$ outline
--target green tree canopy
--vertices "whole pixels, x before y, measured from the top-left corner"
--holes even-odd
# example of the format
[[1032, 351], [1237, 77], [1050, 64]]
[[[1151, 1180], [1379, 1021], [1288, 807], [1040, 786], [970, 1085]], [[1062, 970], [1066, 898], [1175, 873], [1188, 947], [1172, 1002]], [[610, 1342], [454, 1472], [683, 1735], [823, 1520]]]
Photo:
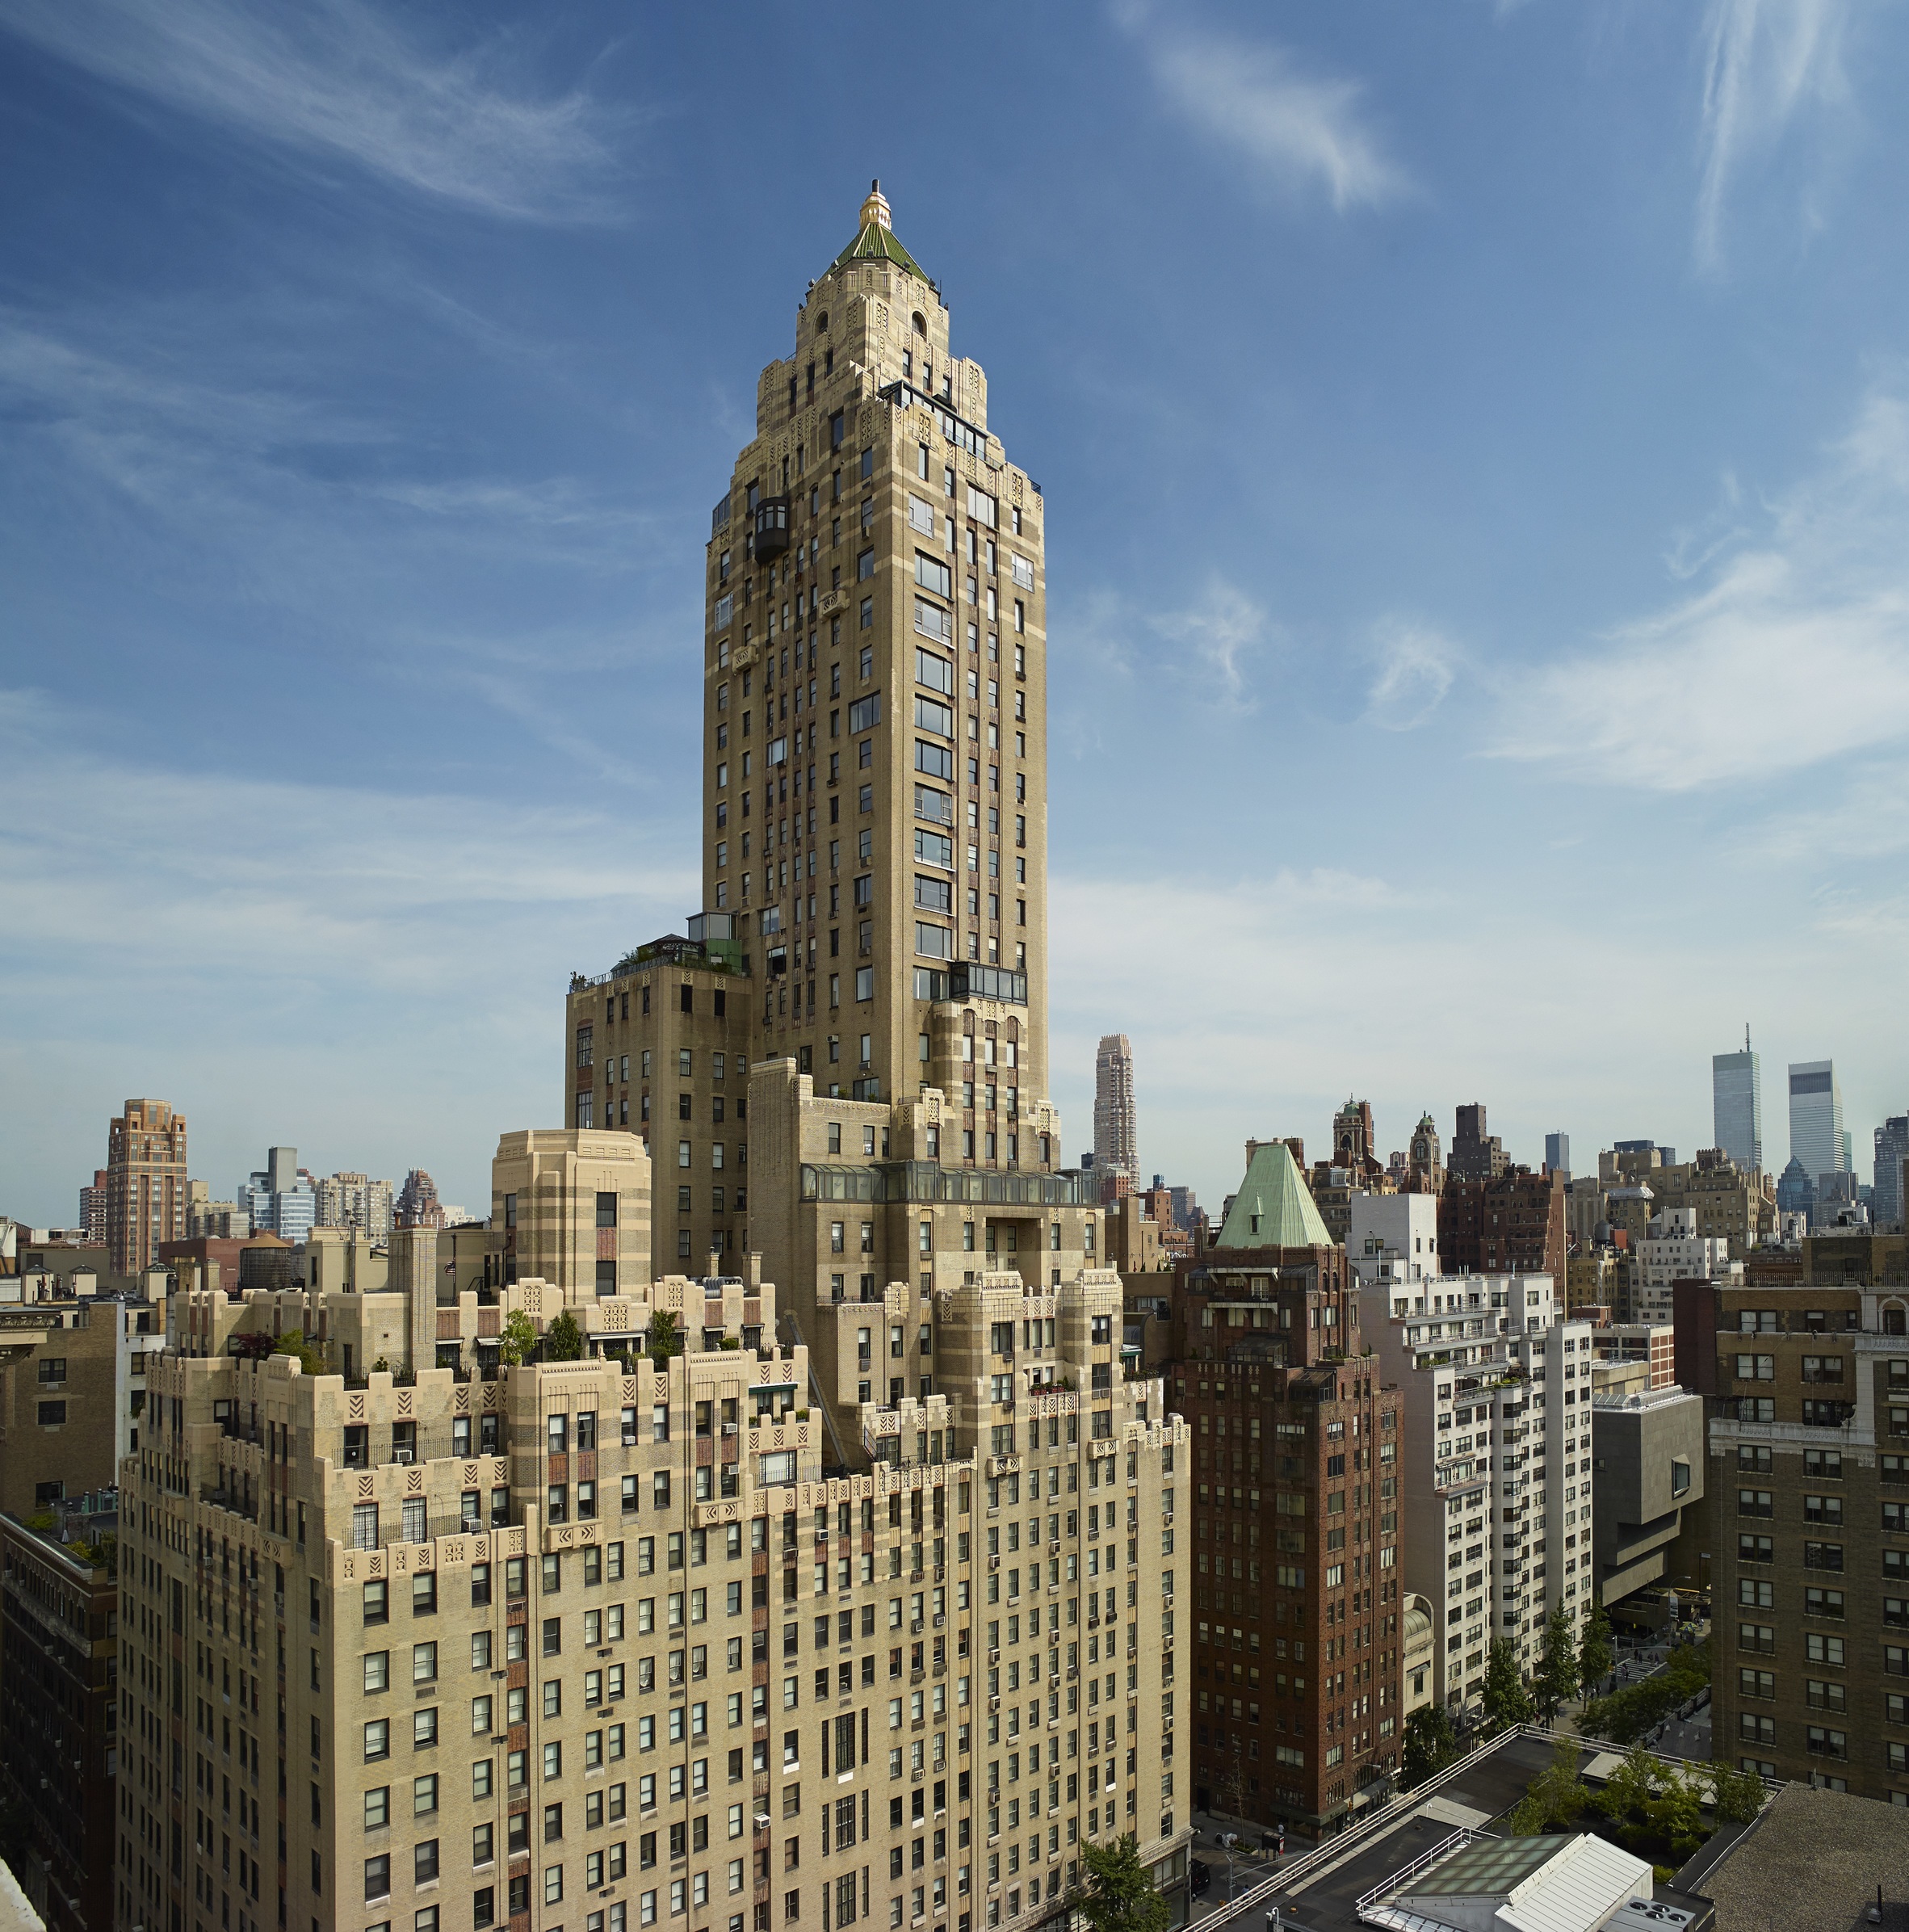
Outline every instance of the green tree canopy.
[[1130, 1833], [1105, 1846], [1084, 1840], [1081, 1847], [1085, 1879], [1072, 1901], [1075, 1912], [1093, 1932], [1164, 1932], [1173, 1917], [1168, 1900], [1155, 1887], [1151, 1870], [1139, 1859], [1135, 1835]]
[[1580, 1667], [1569, 1615], [1561, 1598], [1546, 1622], [1542, 1653], [1532, 1686], [1535, 1700], [1546, 1724], [1554, 1722], [1559, 1707], [1577, 1691]]
[[1578, 1663], [1580, 1686], [1587, 1688], [1610, 1673], [1615, 1662], [1609, 1615], [1602, 1602], [1594, 1591], [1589, 1611], [1580, 1632]]
[[1510, 1828], [1516, 1835], [1537, 1835], [1546, 1830], [1569, 1826], [1590, 1803], [1590, 1794], [1579, 1776], [1580, 1747], [1565, 1738], [1555, 1741], [1552, 1762], [1532, 1781], [1525, 1799], [1513, 1810]]
[[1716, 1822], [1720, 1825], [1726, 1824], [1747, 1824], [1756, 1818], [1767, 1796], [1760, 1778], [1755, 1772], [1735, 1770], [1719, 1760], [1709, 1767]]
[[654, 1363], [661, 1363], [682, 1353], [683, 1345], [674, 1315], [671, 1312], [658, 1309], [652, 1313], [648, 1326], [647, 1351]]
[[295, 1329], [285, 1333], [279, 1337], [271, 1352], [290, 1355], [300, 1361], [304, 1373], [314, 1376], [325, 1372], [322, 1351], [307, 1342], [302, 1331]]
[[1481, 1698], [1483, 1714], [1496, 1731], [1532, 1721], [1533, 1712], [1532, 1700], [1521, 1677], [1513, 1645], [1501, 1639], [1494, 1639], [1489, 1648]]
[[1450, 1762], [1459, 1754], [1458, 1739], [1449, 1713], [1443, 1705], [1436, 1703], [1420, 1707], [1408, 1716], [1404, 1733], [1401, 1776], [1403, 1788], [1412, 1790]]
[[546, 1331], [543, 1338], [543, 1359], [548, 1361], [571, 1361], [582, 1359], [585, 1352], [584, 1336], [571, 1310], [567, 1307], [561, 1310]]
[[521, 1309], [513, 1310], [504, 1323], [500, 1339], [499, 1359], [503, 1365], [511, 1367], [521, 1365], [535, 1348], [537, 1339], [535, 1329], [528, 1315]]

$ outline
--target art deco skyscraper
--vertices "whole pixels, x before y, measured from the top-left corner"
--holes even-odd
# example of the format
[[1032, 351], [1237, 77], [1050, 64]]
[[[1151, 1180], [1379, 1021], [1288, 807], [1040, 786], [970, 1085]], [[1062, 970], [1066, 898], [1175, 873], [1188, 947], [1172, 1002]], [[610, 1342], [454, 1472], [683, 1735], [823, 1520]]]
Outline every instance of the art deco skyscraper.
[[1760, 1070], [1760, 1056], [1752, 1050], [1747, 1026], [1743, 1052], [1713, 1056], [1714, 1136], [1715, 1143], [1738, 1167], [1746, 1171], [1763, 1167]]
[[1125, 1034], [1102, 1036], [1096, 1056], [1096, 1093], [1093, 1118], [1095, 1170], [1097, 1176], [1110, 1170], [1125, 1174], [1136, 1188], [1139, 1185], [1133, 1060], [1129, 1039]]
[[[986, 377], [954, 350], [942, 294], [895, 235], [886, 199], [869, 194], [855, 235], [797, 306], [793, 351], [758, 377], [756, 427], [713, 511], [706, 575], [703, 900], [684, 933], [637, 947], [599, 977], [573, 980], [565, 1018], [565, 1121], [641, 1132], [654, 1158], [653, 1261], [737, 1269], [753, 1253], [844, 1401], [835, 1419], [849, 1433], [860, 1403], [929, 1387], [928, 1299], [998, 1267], [1052, 1290], [1097, 1262], [1098, 1213], [1061, 1166], [1059, 1119], [1047, 1099], [1044, 504], [988, 428]], [[888, 1300], [879, 1363], [869, 1304]]]
[[[954, 355], [942, 294], [893, 233], [887, 201], [871, 191], [856, 234], [798, 308], [794, 351], [758, 377], [756, 429], [715, 512], [707, 582], [704, 907], [732, 913], [760, 964], [750, 1058], [789, 1053], [822, 1094], [873, 1100], [905, 1095], [929, 1076], [933, 1007], [946, 1001], [984, 1001], [996, 1021], [997, 1084], [1030, 1098], [1047, 1091], [1044, 510], [1039, 492], [987, 428], [987, 383], [979, 364]], [[965, 1107], [954, 1148], [986, 1167], [1038, 1165], [1021, 1121]]]

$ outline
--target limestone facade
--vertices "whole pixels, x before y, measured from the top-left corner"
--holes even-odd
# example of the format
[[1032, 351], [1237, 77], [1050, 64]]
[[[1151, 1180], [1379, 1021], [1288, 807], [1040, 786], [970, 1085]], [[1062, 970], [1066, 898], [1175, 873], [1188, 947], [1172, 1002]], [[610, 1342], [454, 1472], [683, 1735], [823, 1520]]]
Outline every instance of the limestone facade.
[[[381, 1296], [182, 1296], [178, 1348], [154, 1366], [152, 1423], [123, 1472], [123, 1821], [115, 1880], [120, 1923], [273, 1924], [367, 1924], [617, 1928], [657, 1924], [741, 1932], [878, 1922], [953, 1932], [1044, 1921], [1079, 1875], [1080, 1841], [1134, 1831], [1164, 1886], [1184, 1878], [1187, 1796], [1176, 1787], [1177, 1598], [1173, 1514], [1186, 1440], [1158, 1384], [1121, 1373], [1117, 1278], [1089, 1272], [1052, 1293], [1003, 1271], [934, 1295], [938, 1392], [862, 1409], [862, 1470], [830, 1478], [805, 1347], [777, 1344], [774, 1290], [748, 1281], [659, 1281], [646, 1300], [571, 1298], [532, 1281], [437, 1308], [439, 1325], [470, 1329], [521, 1308], [540, 1330], [568, 1305], [589, 1338], [585, 1359], [491, 1370], [308, 1376], [292, 1355], [233, 1353], [245, 1332], [334, 1334]], [[662, 1363], [630, 1353], [657, 1306], [678, 1313], [686, 1351]]]

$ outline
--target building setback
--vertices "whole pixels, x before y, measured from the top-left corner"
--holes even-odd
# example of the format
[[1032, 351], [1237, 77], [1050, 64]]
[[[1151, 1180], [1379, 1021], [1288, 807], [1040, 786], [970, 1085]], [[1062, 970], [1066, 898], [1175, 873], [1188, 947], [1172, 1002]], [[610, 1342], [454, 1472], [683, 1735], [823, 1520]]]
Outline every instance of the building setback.
[[1047, 1100], [1044, 502], [988, 427], [986, 376], [954, 351], [943, 297], [895, 235], [886, 199], [871, 192], [853, 238], [798, 305], [792, 354], [760, 372], [755, 426], [712, 513], [705, 577], [703, 904], [682, 932], [633, 949], [604, 975], [572, 981], [564, 1032], [563, 1120], [640, 1133], [655, 1163], [651, 1251], [657, 1271], [756, 1253], [815, 1359], [837, 1433], [852, 1438], [863, 1384], [892, 1400], [937, 1379], [923, 1345], [934, 1295], [1003, 1267], [1051, 1289], [1104, 1256], [1093, 1195], [1061, 1166], [1059, 1116]]
[[1441, 1253], [1445, 1270], [1454, 1273], [1544, 1274], [1561, 1284], [1565, 1279], [1566, 1246], [1564, 1181], [1560, 1172], [1517, 1167], [1502, 1168], [1490, 1178], [1467, 1179], [1454, 1166], [1439, 1197], [1438, 1220]]
[[[154, 1369], [156, 1414], [124, 1492], [130, 1808], [116, 1875], [122, 1922], [273, 1923], [331, 1923], [406, 1919], [437, 1906], [453, 1925], [561, 1926], [587, 1905], [635, 1926], [674, 1917], [733, 1931], [884, 1921], [954, 1931], [1044, 1922], [1079, 1877], [1080, 1842], [1134, 1832], [1163, 1887], [1184, 1879], [1186, 1796], [1175, 1787], [1182, 1640], [1173, 1513], [1187, 1438], [1158, 1384], [1120, 1374], [1118, 1278], [1089, 1275], [1052, 1296], [998, 1274], [936, 1297], [936, 1350], [947, 1392], [863, 1409], [856, 1472], [824, 1478], [824, 1425], [810, 1405], [807, 1350], [776, 1345], [774, 1291], [753, 1283], [663, 1281], [645, 1298], [569, 1301], [536, 1281], [413, 1311], [402, 1294], [183, 1297], [180, 1352]], [[394, 1318], [412, 1350], [455, 1328], [469, 1350], [496, 1317], [521, 1310], [542, 1329], [566, 1305], [589, 1337], [585, 1359], [493, 1371], [307, 1376], [287, 1354], [250, 1357], [279, 1327], [355, 1331]], [[659, 1308], [673, 1313], [689, 1348], [664, 1364], [626, 1354]]]

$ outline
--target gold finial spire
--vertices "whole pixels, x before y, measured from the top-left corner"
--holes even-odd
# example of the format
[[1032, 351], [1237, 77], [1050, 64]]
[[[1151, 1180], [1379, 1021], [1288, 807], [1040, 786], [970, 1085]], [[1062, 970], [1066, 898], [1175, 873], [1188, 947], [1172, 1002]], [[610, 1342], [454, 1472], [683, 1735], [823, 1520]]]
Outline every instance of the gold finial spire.
[[872, 180], [870, 193], [862, 204], [860, 212], [860, 226], [865, 229], [873, 225], [891, 231], [892, 226], [889, 204], [879, 191], [878, 178]]

